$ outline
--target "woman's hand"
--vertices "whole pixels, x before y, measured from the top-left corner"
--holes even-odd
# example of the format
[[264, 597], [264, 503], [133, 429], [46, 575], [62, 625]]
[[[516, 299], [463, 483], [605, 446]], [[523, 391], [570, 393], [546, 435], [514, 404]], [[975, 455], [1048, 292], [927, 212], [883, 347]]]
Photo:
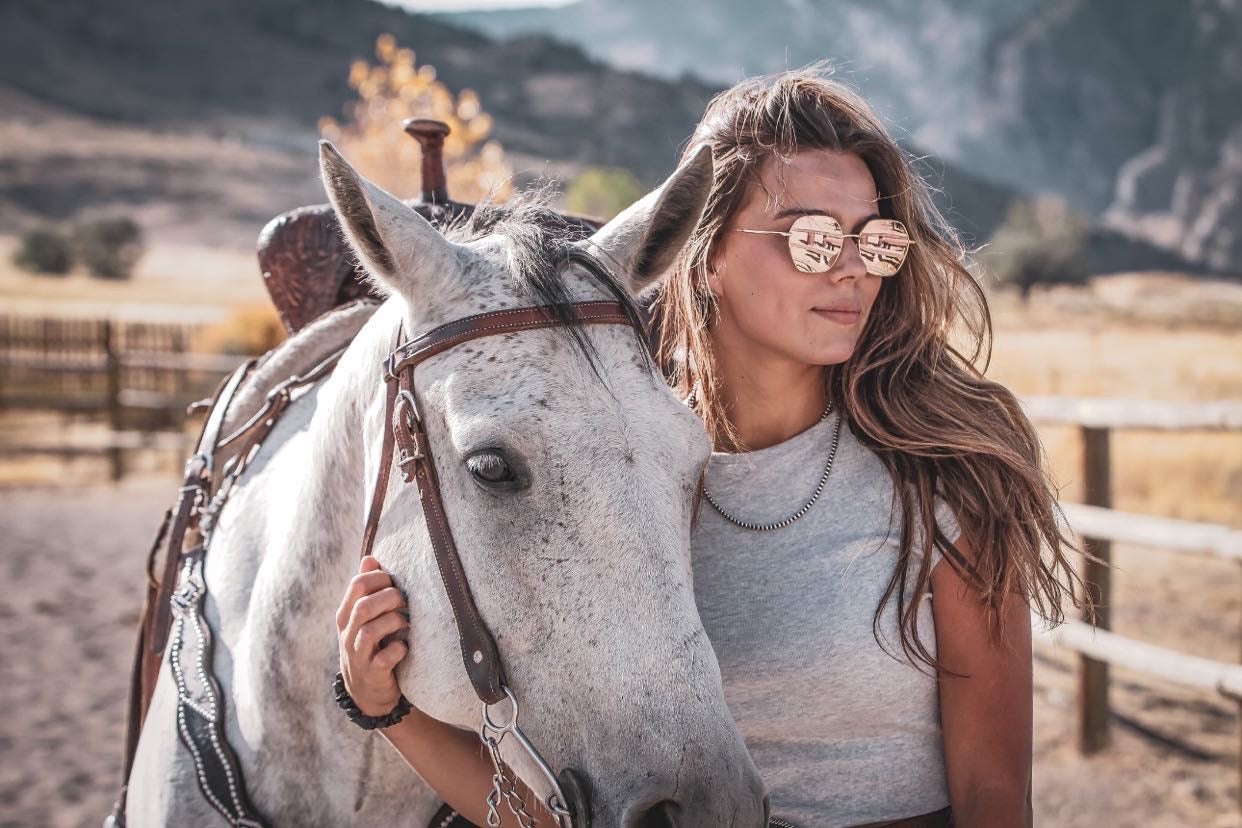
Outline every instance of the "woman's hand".
[[402, 696], [393, 670], [410, 649], [401, 636], [383, 642], [394, 634], [408, 632], [408, 617], [403, 596], [374, 557], [364, 556], [361, 561], [359, 573], [351, 579], [336, 617], [339, 634], [340, 663], [346, 689], [360, 711], [367, 716], [385, 716], [396, 707]]
[[[346, 689], [361, 712], [368, 716], [385, 716], [397, 706], [401, 696], [393, 669], [409, 651], [404, 638], [409, 634], [404, 598], [374, 557], [362, 557], [359, 573], [352, 578], [337, 614], [341, 670]], [[378, 731], [449, 805], [473, 824], [485, 826], [488, 815], [487, 801], [492, 789], [493, 766], [482, 749], [476, 732], [445, 724], [416, 708], [394, 725]], [[555, 818], [543, 808], [533, 808], [539, 828], [555, 828]], [[540, 800], [519, 781], [518, 786], [524, 801], [535, 804]], [[517, 825], [510, 814], [501, 815], [503, 828]]]

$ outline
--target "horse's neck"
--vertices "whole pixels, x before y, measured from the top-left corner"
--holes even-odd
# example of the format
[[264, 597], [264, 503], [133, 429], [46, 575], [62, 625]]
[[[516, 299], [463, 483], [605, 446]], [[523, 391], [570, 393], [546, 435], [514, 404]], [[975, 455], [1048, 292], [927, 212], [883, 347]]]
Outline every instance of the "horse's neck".
[[273, 667], [262, 651], [277, 645], [283, 654], [280, 676], [258, 675], [260, 681], [277, 680], [290, 693], [306, 693], [308, 687], [320, 690], [322, 668], [336, 659], [332, 619], [343, 590], [356, 568], [365, 513], [365, 498], [377, 459], [364, 457], [363, 431], [368, 406], [375, 405], [380, 386], [379, 360], [373, 354], [391, 335], [381, 318], [368, 325], [330, 377], [289, 410], [290, 421], [280, 424], [281, 441], [263, 472], [262, 508], [246, 510], [252, 514], [258, 512], [265, 523], [257, 534], [265, 539], [248, 606], [248, 642], [257, 649], [247, 663], [264, 675]]
[[[425, 818], [435, 809], [428, 789], [413, 785], [403, 765], [379, 766], [368, 753], [375, 745], [335, 710], [323, 716], [312, 712], [332, 705], [331, 680], [339, 662], [334, 616], [349, 578], [356, 572], [366, 505], [378, 458], [365, 456], [364, 427], [379, 427], [373, 407], [383, 405], [380, 360], [389, 349], [396, 326], [391, 314], [366, 325], [330, 377], [289, 408], [256, 461], [226, 543], [209, 555], [221, 578], [245, 579], [245, 568], [253, 566], [251, 583], [234, 583], [237, 592], [212, 587], [223, 627], [234, 627], [215, 657], [216, 672], [231, 688], [236, 738], [247, 774], [263, 780], [264, 804], [290, 824], [345, 824], [363, 800], [371, 810], [388, 801], [405, 808], [414, 800]], [[334, 783], [310, 792], [301, 787], [306, 779], [330, 779]], [[392, 823], [394, 814], [380, 813], [376, 823]], [[237, 606], [225, 606], [236, 596]]]

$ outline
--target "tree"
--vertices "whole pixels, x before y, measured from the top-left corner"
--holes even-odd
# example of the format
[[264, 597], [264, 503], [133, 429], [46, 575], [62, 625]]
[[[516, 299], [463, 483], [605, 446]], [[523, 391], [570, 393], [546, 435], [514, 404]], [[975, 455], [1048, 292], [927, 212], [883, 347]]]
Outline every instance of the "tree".
[[1062, 198], [1043, 194], [1032, 200], [1017, 202], [1010, 207], [1005, 220], [993, 235], [987, 247], [985, 260], [1000, 282], [1016, 286], [1025, 300], [1035, 285], [1060, 284], [1085, 284], [1092, 272], [1086, 249], [1088, 225], [1083, 218], [1073, 213]]
[[358, 92], [358, 99], [345, 105], [346, 121], [343, 125], [330, 117], [320, 119], [320, 132], [335, 144], [360, 172], [383, 187], [403, 197], [415, 196], [421, 152], [416, 141], [401, 129], [406, 118], [430, 118], [446, 122], [452, 130], [445, 140], [443, 152], [450, 196], [457, 201], [476, 202], [489, 198], [499, 202], [510, 196], [512, 169], [505, 160], [503, 148], [494, 140], [485, 140], [492, 130], [493, 120], [482, 108], [478, 95], [472, 89], [464, 89], [455, 97], [436, 77], [436, 71], [429, 63], [416, 67], [414, 51], [398, 47], [394, 35], [384, 33], [376, 41], [377, 66], [361, 60], [352, 63], [348, 84]]
[[643, 191], [638, 181], [628, 170], [615, 168], [589, 168], [574, 178], [565, 195], [566, 207], [570, 212], [608, 221], [642, 196]]
[[53, 230], [41, 229], [31, 231], [23, 235], [19, 247], [14, 251], [12, 259], [15, 265], [22, 269], [33, 273], [62, 275], [68, 273], [73, 264], [73, 252], [71, 243], [66, 236]]
[[81, 222], [74, 225], [72, 233], [73, 244], [78, 258], [89, 270], [92, 275], [101, 278], [122, 280], [130, 277], [134, 267], [145, 252], [141, 229], [133, 219], [121, 216]]

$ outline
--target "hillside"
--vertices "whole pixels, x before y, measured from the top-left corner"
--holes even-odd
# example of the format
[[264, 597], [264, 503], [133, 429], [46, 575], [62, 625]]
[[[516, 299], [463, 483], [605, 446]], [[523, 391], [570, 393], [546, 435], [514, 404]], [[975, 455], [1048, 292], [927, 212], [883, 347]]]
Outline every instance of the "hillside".
[[672, 5], [654, 0], [583, 0], [562, 8], [445, 14], [439, 18], [500, 36], [539, 30], [578, 44], [613, 64], [675, 77], [690, 73], [719, 83], [827, 58], [916, 143], [945, 160], [1023, 191], [1050, 190], [1117, 230], [1149, 238], [1208, 269], [1242, 273], [1242, 173], [1242, 6], [1229, 0], [1148, 0], [932, 0], [916, 4], [887, 0], [790, 0], [760, 4], [736, 0], [688, 0]]
[[495, 136], [503, 143], [521, 179], [570, 174], [585, 165], [626, 166], [651, 185], [668, 172], [712, 90], [702, 83], [675, 84], [602, 66], [572, 47], [537, 37], [497, 43], [477, 34], [364, 0], [264, 0], [260, 2], [189, 0], [172, 5], [129, 0], [51, 4], [18, 0], [0, 5], [0, 165], [0, 225], [12, 231], [47, 218], [58, 219], [112, 205], [132, 206], [141, 219], [184, 239], [202, 231], [209, 239], [249, 245], [265, 220], [288, 207], [324, 200], [314, 168], [318, 118], [338, 114], [354, 94], [347, 84], [348, 67], [354, 59], [373, 59], [375, 37], [390, 31], [452, 89], [475, 88], [496, 122]]
[[[706, 84], [669, 84], [632, 73], [613, 71], [585, 57], [579, 49], [538, 37], [497, 42], [462, 29], [365, 0], [183, 0], [175, 4], [155, 4], [139, 0], [74, 1], [52, 4], [30, 0], [11, 0], [0, 8], [0, 80], [10, 89], [74, 113], [111, 121], [222, 136], [256, 121], [306, 131], [324, 114], [336, 114], [353, 94], [346, 82], [350, 60], [372, 57], [376, 35], [387, 31], [416, 52], [420, 63], [432, 63], [450, 88], [475, 87], [503, 130], [499, 137], [513, 150], [547, 158], [626, 166], [649, 178], [666, 170], [668, 156], [653, 157], [653, 149], [675, 150], [712, 90]], [[286, 147], [297, 142], [278, 133], [260, 137], [264, 144]]]
[[[649, 187], [666, 175], [716, 86], [687, 76], [675, 80], [611, 68], [574, 46], [530, 34], [500, 41], [430, 17], [364, 0], [183, 0], [174, 6], [135, 0], [12, 1], [0, 6], [0, 165], [0, 226], [11, 232], [46, 221], [123, 208], [149, 230], [171, 240], [248, 247], [266, 220], [285, 209], [324, 200], [315, 165], [316, 122], [323, 115], [337, 115], [353, 94], [346, 81], [351, 61], [371, 58], [376, 36], [389, 31], [422, 62], [432, 64], [449, 89], [474, 88], [495, 120], [494, 136], [504, 144], [521, 182], [540, 176], [567, 178], [589, 164], [628, 167]], [[986, 240], [1016, 195], [1014, 189], [954, 166], [930, 161], [924, 169], [950, 219], [974, 242]], [[1095, 244], [1098, 269], [1182, 268], [1181, 260], [1104, 233]], [[919, 157], [929, 155], [913, 141], [906, 148]]]

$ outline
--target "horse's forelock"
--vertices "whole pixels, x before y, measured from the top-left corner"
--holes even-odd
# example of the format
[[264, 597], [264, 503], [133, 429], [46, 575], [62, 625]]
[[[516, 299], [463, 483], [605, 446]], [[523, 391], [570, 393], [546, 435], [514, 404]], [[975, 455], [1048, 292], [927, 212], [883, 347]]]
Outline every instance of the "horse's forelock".
[[[604, 263], [576, 244], [590, 236], [594, 228], [584, 220], [565, 216], [550, 207], [555, 192], [550, 186], [544, 186], [520, 194], [504, 204], [481, 203], [468, 215], [443, 228], [444, 236], [455, 243], [465, 243], [493, 235], [503, 235], [508, 241], [508, 268], [517, 288], [532, 304], [562, 306], [575, 301], [565, 276], [570, 260], [582, 265], [611, 297], [622, 305], [634, 327], [640, 347], [645, 348], [643, 315], [619, 277]], [[581, 325], [566, 313], [556, 313], [562, 328], [598, 375], [599, 371], [598, 355], [588, 339], [582, 334]]]

